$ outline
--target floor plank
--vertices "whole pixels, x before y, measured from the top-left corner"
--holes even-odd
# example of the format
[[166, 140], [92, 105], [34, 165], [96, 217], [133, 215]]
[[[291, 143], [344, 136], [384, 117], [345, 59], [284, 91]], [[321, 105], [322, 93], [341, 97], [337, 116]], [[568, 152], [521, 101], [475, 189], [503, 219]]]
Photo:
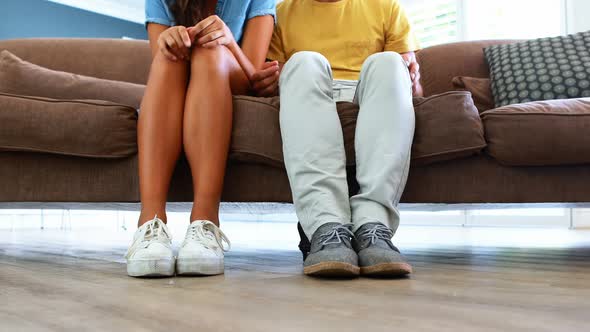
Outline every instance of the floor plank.
[[555, 248], [503, 248], [468, 246], [459, 242], [455, 245], [407, 246], [403, 251], [416, 269], [411, 278], [396, 280], [371, 279], [341, 280], [322, 280], [304, 277], [301, 273], [301, 255], [295, 250], [263, 250], [239, 245], [226, 258], [226, 275], [204, 278], [134, 279], [126, 276], [123, 256], [128, 242], [114, 235], [102, 241], [92, 241], [83, 235], [70, 232], [8, 231], [0, 233], [0, 331], [310, 331], [589, 331], [590, 325], [587, 316], [590, 311], [590, 245]]

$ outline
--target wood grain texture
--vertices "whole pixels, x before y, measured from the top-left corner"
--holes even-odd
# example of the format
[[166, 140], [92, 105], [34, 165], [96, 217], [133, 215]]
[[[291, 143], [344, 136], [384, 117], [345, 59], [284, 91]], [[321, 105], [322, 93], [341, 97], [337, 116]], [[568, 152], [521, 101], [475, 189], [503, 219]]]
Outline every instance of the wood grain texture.
[[257, 250], [240, 247], [231, 252], [226, 259], [226, 275], [201, 278], [135, 279], [126, 276], [123, 258], [127, 243], [107, 238], [103, 246], [92, 245], [71, 233], [47, 232], [28, 237], [25, 232], [0, 232], [0, 331], [590, 331], [590, 246], [548, 249], [530, 248], [499, 248], [458, 246], [405, 248], [404, 252], [414, 267], [415, 272], [410, 278], [397, 280], [370, 279], [342, 280], [320, 280], [301, 275], [301, 256], [297, 251]]

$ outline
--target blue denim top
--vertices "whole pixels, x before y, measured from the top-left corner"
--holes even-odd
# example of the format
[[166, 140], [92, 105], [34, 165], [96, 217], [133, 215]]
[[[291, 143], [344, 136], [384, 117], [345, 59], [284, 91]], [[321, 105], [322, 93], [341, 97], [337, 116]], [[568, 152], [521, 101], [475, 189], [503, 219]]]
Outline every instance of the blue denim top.
[[[239, 44], [243, 35], [243, 31], [247, 21], [258, 16], [272, 15], [274, 18], [276, 14], [276, 0], [218, 0], [216, 9], [216, 13], [226, 24], [233, 34], [235, 39]], [[146, 25], [149, 23], [155, 23], [168, 26], [175, 26], [176, 24], [173, 16], [169, 8], [169, 2], [175, 0], [146, 0]]]

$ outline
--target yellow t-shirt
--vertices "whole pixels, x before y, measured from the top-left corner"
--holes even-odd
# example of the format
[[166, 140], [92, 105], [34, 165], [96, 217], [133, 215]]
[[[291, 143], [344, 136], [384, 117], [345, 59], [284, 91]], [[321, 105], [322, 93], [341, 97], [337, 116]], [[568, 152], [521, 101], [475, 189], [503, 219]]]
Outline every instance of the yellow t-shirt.
[[278, 23], [274, 32], [269, 51], [268, 58], [284, 63], [295, 53], [301, 51], [313, 51], [322, 54], [330, 61], [335, 79], [346, 80], [358, 80], [362, 64], [372, 54], [385, 51], [393, 51], [401, 54], [419, 49], [418, 44], [406, 15], [398, 0], [341, 0], [337, 2], [321, 2], [314, 0], [285, 0], [277, 6], [277, 17]]

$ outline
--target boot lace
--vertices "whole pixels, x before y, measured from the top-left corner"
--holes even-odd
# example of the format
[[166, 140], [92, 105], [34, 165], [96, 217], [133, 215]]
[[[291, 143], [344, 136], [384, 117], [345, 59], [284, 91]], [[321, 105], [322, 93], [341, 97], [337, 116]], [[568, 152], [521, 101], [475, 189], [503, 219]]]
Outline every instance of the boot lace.
[[382, 224], [376, 224], [376, 225], [361, 232], [357, 237], [362, 240], [370, 240], [370, 244], [375, 244], [377, 240], [381, 240], [390, 241], [394, 234], [393, 230], [386, 226]]
[[344, 225], [340, 225], [334, 227], [329, 231], [320, 235], [320, 240], [319, 238], [320, 244], [324, 246], [330, 244], [338, 244], [343, 242], [343, 239], [347, 239], [350, 240], [355, 234], [351, 231], [353, 224], [348, 224]]

